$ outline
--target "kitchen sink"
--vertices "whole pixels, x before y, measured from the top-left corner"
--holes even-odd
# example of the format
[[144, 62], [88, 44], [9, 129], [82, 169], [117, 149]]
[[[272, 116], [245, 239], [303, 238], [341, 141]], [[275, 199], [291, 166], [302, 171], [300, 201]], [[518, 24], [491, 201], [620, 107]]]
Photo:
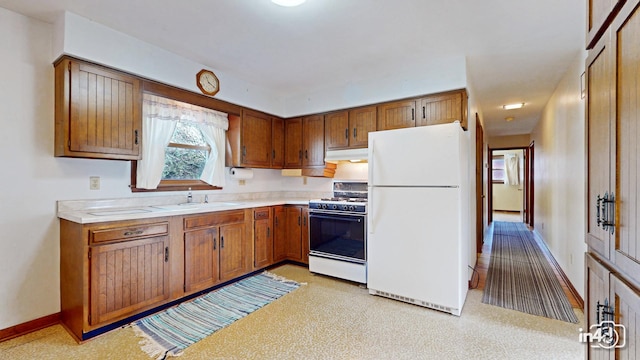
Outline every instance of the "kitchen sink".
[[144, 209], [123, 209], [119, 210], [104, 210], [87, 212], [90, 214], [96, 216], [102, 216], [123, 215], [127, 215], [145, 213], [150, 212], [150, 210]]
[[178, 204], [158, 205], [152, 206], [155, 208], [164, 210], [175, 211], [185, 210], [192, 209], [198, 209], [217, 208], [221, 207], [230, 206], [240, 205], [240, 203], [234, 202], [212, 202], [210, 203], [182, 203]]

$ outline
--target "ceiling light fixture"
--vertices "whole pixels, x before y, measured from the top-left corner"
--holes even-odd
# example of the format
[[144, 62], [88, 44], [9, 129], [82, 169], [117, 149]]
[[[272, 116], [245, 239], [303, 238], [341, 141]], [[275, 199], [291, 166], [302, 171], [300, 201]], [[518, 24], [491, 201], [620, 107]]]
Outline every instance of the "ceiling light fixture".
[[292, 7], [300, 5], [306, 1], [307, 0], [270, 0], [274, 3], [278, 5], [288, 7]]
[[503, 105], [503, 109], [505, 110], [509, 110], [522, 108], [525, 104], [523, 103], [515, 103], [517, 104], [513, 104]]

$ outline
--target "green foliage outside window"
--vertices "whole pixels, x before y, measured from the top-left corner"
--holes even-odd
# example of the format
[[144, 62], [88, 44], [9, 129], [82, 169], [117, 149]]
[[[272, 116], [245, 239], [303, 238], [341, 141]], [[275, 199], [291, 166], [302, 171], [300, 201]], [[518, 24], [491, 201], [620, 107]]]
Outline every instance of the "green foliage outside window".
[[190, 123], [179, 122], [173, 135], [169, 145], [166, 150], [165, 159], [165, 164], [162, 176], [162, 180], [195, 180], [200, 178], [209, 153], [209, 147], [196, 124]]

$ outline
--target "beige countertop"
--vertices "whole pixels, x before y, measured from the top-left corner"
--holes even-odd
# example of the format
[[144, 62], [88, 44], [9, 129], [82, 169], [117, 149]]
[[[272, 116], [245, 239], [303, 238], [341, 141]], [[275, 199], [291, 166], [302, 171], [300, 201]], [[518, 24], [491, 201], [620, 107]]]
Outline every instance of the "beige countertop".
[[117, 206], [123, 204], [116, 204], [113, 206], [100, 206], [90, 207], [83, 209], [75, 209], [62, 206], [59, 205], [58, 218], [63, 219], [82, 224], [141, 219], [202, 213], [281, 205], [308, 205], [309, 198], [299, 198], [239, 200], [228, 200], [204, 202], [182, 203], [177, 202], [164, 204], [142, 204], [138, 205], [130, 204], [125, 204], [128, 206]]

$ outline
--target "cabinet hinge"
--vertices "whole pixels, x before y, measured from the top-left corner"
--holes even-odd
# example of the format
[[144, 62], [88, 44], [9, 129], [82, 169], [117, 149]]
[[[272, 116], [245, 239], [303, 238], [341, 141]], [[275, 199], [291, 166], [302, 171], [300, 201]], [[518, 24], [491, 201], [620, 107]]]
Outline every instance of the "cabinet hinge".
[[88, 252], [88, 259], [91, 259], [92, 253], [91, 254], [92, 249], [90, 248]]

